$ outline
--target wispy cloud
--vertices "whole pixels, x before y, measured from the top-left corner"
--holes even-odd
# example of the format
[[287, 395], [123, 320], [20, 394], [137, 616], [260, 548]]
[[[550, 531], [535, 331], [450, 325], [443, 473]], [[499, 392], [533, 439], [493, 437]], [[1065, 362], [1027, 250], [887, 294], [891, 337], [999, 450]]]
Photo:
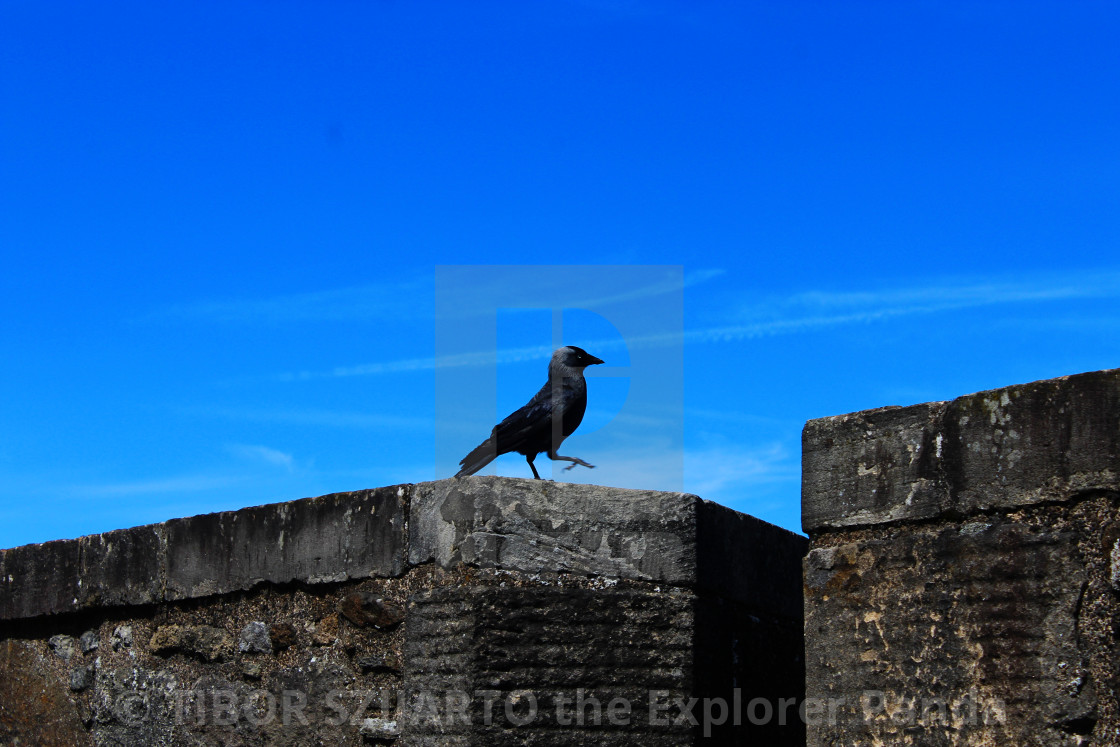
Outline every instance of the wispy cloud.
[[[239, 474], [234, 472], [223, 474], [205, 473], [97, 484], [82, 484], [65, 487], [61, 492], [77, 497], [123, 497], [147, 495], [154, 496], [172, 494], [194, 494], [225, 490], [259, 481], [260, 474]], [[243, 444], [227, 444], [224, 451], [239, 459], [281, 467], [288, 475], [294, 471], [295, 461], [292, 455], [266, 446]]]
[[[666, 440], [636, 437], [624, 447], [596, 450], [586, 440], [581, 446], [584, 452], [579, 455], [597, 465], [593, 471], [578, 467], [566, 472], [562, 463], [553, 463], [556, 480], [634, 488], [690, 492], [710, 500], [740, 499], [754, 488], [781, 483], [797, 483], [800, 478], [799, 455], [777, 441], [759, 446], [719, 445], [682, 449]], [[523, 470], [525, 464], [511, 459], [494, 470], [500, 474], [509, 474], [506, 469]], [[549, 464], [542, 456], [538, 463]]]
[[741, 312], [742, 323], [692, 330], [685, 334], [687, 340], [697, 342], [719, 342], [795, 333], [828, 327], [889, 320], [900, 317], [939, 313], [975, 308], [1110, 298], [1120, 297], [1120, 272], [1102, 272], [1082, 275], [996, 282], [963, 282], [871, 291], [831, 292], [809, 291], [770, 299], [753, 305]]
[[265, 409], [205, 406], [182, 408], [177, 411], [190, 415], [238, 420], [336, 428], [381, 429], [389, 428], [414, 430], [431, 428], [431, 418], [375, 413], [326, 410], [320, 409]]
[[[147, 320], [173, 319], [242, 324], [271, 324], [301, 322], [342, 322], [386, 320], [403, 316], [413, 319], [419, 314], [430, 313], [434, 288], [431, 276], [399, 281], [255, 298], [212, 299], [164, 307], [148, 315]], [[569, 307], [592, 309], [683, 290], [720, 276], [724, 273], [718, 268], [687, 272], [681, 281], [654, 282], [620, 293], [612, 292], [572, 298]], [[495, 267], [492, 272], [494, 287], [478, 284], [455, 290], [463, 296], [465, 308], [490, 307], [494, 298], [501, 298], [509, 289], [504, 286], [503, 267]], [[555, 280], [571, 292], [562, 276]], [[541, 279], [547, 282], [548, 274], [542, 272]]]
[[1117, 283], [1120, 277], [1116, 272], [1067, 278], [1055, 277], [1031, 281], [947, 284], [873, 291], [839, 292], [810, 291], [792, 295], [785, 301], [786, 305], [825, 308], [903, 307], [932, 308], [985, 305], [1111, 296], [1120, 293]]
[[142, 480], [96, 485], [81, 485], [70, 487], [68, 491], [79, 496], [83, 495], [92, 497], [107, 496], [125, 496], [145, 494], [189, 493], [228, 488], [245, 482], [247, 478], [232, 476], [198, 475], [187, 475], [158, 479]]
[[1112, 314], [1084, 314], [1077, 313], [1053, 316], [1033, 315], [1009, 319], [994, 320], [989, 324], [996, 330], [1029, 330], [1033, 332], [1044, 331], [1067, 331], [1073, 334], [1116, 335], [1120, 330], [1120, 315]]
[[496, 351], [484, 351], [446, 356], [437, 356], [429, 358], [417, 358], [340, 367], [325, 371], [310, 371], [288, 372], [280, 374], [275, 377], [278, 381], [304, 381], [314, 379], [377, 375], [449, 368], [470, 367], [488, 365], [495, 363], [505, 364], [537, 359], [547, 359], [552, 353], [549, 345], [537, 345]]
[[[262, 298], [219, 299], [169, 306], [154, 312], [145, 319], [150, 320], [174, 319], [243, 324], [272, 324], [302, 322], [330, 322], [375, 321], [406, 316], [414, 319], [418, 309], [430, 309], [432, 289], [430, 279], [413, 279], [390, 283], [366, 285], [302, 293], [286, 294]], [[429, 297], [427, 302], [417, 302], [417, 297]]]
[[604, 312], [620, 305], [680, 293], [685, 289], [702, 284], [725, 274], [722, 269], [712, 268], [683, 273], [679, 267], [633, 265], [611, 266], [499, 266], [449, 266], [437, 272], [436, 291], [437, 317], [462, 318], [484, 313], [490, 314], [497, 305], [506, 310], [533, 309], [555, 305], [568, 309], [581, 309]]
[[577, 298], [569, 305], [574, 308], [594, 309], [664, 295], [670, 293], [679, 293], [685, 289], [701, 284], [724, 275], [725, 271], [721, 269], [706, 269], [685, 273], [680, 281], [674, 280], [667, 280], [650, 284], [622, 292], [611, 293], [594, 297]]
[[578, 470], [557, 473], [557, 479], [633, 488], [664, 490], [682, 490], [784, 526], [794, 526], [798, 523], [800, 471], [800, 456], [797, 448], [777, 441], [758, 445], [740, 444], [716, 444], [682, 449], [665, 444], [647, 443], [643, 447], [581, 453], [597, 465], [595, 470]]
[[945, 282], [931, 285], [868, 291], [831, 292], [817, 291], [801, 292], [782, 297], [772, 297], [753, 304], [737, 313], [740, 321], [734, 324], [709, 326], [687, 331], [684, 336], [688, 342], [724, 342], [813, 331], [821, 328], [886, 321], [902, 317], [935, 314], [974, 308], [1020, 305], [1026, 308], [1033, 304], [1120, 297], [1120, 273], [1107, 271], [1080, 275], [992, 282]]
[[[935, 314], [974, 308], [1033, 304], [1120, 297], [1120, 272], [1100, 272], [1090, 274], [1043, 279], [945, 283], [886, 290], [838, 292], [808, 291], [770, 298], [727, 316], [738, 316], [739, 322], [723, 325], [712, 325], [676, 332], [589, 341], [585, 344], [596, 351], [695, 343], [718, 343], [808, 332], [824, 328], [886, 321], [903, 317]], [[492, 365], [547, 358], [552, 350], [547, 344], [520, 348], [398, 360], [338, 367], [330, 370], [290, 372], [277, 375], [278, 380], [293, 381], [340, 377], [377, 375], [435, 369]], [[695, 283], [720, 275], [717, 270], [696, 275]]]
[[794, 455], [779, 442], [756, 448], [733, 446], [712, 447], [696, 450], [685, 450], [685, 477], [687, 490], [708, 499], [717, 500], [727, 497], [730, 490], [734, 490], [741, 494], [743, 490], [754, 486], [783, 482], [795, 482], [800, 480], [799, 456]]
[[779, 418], [771, 416], [764, 416], [732, 409], [726, 410], [715, 410], [699, 408], [687, 408], [682, 412], [686, 422], [695, 420], [701, 422], [713, 421], [776, 427], [800, 427], [803, 423], [799, 418]]
[[225, 449], [235, 457], [252, 461], [262, 461], [268, 464], [283, 467], [287, 472], [292, 472], [294, 468], [294, 459], [292, 455], [272, 448], [260, 445], [228, 444]]

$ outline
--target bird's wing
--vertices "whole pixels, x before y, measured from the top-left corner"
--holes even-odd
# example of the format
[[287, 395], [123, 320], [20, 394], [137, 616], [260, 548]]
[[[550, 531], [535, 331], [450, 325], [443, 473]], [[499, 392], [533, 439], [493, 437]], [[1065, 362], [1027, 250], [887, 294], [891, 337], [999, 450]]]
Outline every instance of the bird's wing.
[[536, 448], [536, 453], [547, 449], [547, 444], [551, 436], [552, 414], [553, 408], [551, 387], [547, 383], [528, 403], [505, 418], [495, 428], [492, 436], [496, 441], [498, 454]]
[[493, 428], [489, 437], [460, 461], [461, 468], [456, 477], [473, 474], [482, 469], [499, 455], [517, 451], [537, 453], [547, 450], [551, 425], [551, 387], [546, 384], [529, 402], [508, 416]]

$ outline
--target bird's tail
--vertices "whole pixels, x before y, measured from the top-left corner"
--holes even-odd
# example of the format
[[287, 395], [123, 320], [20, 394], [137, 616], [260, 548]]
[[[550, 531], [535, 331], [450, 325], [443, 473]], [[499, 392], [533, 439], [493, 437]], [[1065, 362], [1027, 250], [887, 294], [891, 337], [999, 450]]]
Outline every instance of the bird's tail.
[[461, 469], [455, 474], [456, 478], [477, 473], [497, 457], [497, 446], [493, 435], [473, 450], [465, 457], [460, 462]]

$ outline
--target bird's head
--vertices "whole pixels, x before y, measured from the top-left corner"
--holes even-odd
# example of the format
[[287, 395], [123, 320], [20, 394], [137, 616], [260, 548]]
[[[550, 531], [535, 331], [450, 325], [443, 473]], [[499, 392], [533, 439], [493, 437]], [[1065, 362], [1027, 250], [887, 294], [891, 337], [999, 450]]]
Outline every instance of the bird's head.
[[588, 353], [581, 348], [574, 346], [566, 346], [560, 348], [555, 351], [552, 357], [552, 363], [570, 369], [576, 369], [581, 370], [590, 365], [603, 364], [604, 361]]

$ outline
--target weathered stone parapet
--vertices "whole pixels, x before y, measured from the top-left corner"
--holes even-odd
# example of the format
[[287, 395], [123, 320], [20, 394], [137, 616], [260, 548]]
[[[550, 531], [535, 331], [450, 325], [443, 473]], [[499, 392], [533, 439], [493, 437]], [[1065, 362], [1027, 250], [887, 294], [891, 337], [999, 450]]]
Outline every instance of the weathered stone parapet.
[[[409, 560], [413, 565], [433, 561], [446, 567], [461, 563], [532, 573], [547, 570], [692, 584], [696, 579], [696, 536], [698, 516], [704, 502], [689, 494], [626, 490], [570, 483], [558, 491], [555, 483], [535, 480], [508, 481], [502, 478], [470, 477], [453, 483], [441, 482], [416, 485], [411, 506]], [[516, 489], [494, 489], [506, 485]]]
[[397, 575], [404, 571], [407, 553], [405, 524], [408, 485], [312, 498], [199, 516], [65, 540], [0, 550], [0, 620], [13, 620], [114, 606], [150, 604], [246, 590], [260, 583], [318, 583]]
[[562, 572], [708, 586], [747, 600], [769, 595], [765, 603], [792, 611], [789, 595], [771, 593], [794, 584], [800, 539], [774, 544], [780, 529], [691, 495], [494, 477], [474, 477], [337, 494], [191, 517], [79, 538], [0, 550], [0, 619], [23, 619], [110, 606], [151, 604], [245, 591], [263, 583], [328, 583], [402, 575], [408, 568], [432, 562], [447, 568], [462, 564], [524, 572]]
[[800, 616], [800, 596], [788, 592], [800, 585], [799, 563], [805, 549], [805, 540], [760, 520], [688, 494], [630, 490], [588, 485], [474, 476], [460, 481], [445, 481], [416, 485], [411, 493], [409, 561], [413, 566], [433, 561], [446, 568], [461, 563], [528, 573], [559, 572], [633, 579], [696, 587], [795, 617]]
[[1120, 724], [1117, 699], [1118, 646], [1120, 526], [1120, 369], [1060, 378], [971, 395], [947, 402], [874, 410], [809, 422], [803, 433], [803, 524], [812, 541], [805, 565], [807, 702], [811, 705], [808, 745], [1114, 745]]
[[[322, 496], [2, 551], [0, 562], [0, 743], [131, 745], [233, 742], [240, 744], [556, 745], [729, 743], [749, 735], [773, 745], [801, 745], [804, 731], [797, 718], [752, 725], [744, 709], [752, 699], [795, 702], [802, 692], [800, 562], [808, 543], [801, 537], [690, 495], [488, 477], [469, 478]], [[727, 714], [701, 723], [703, 703], [686, 713], [691, 698], [721, 699]]]
[[1075, 375], [964, 396], [952, 401], [878, 409], [810, 421], [803, 431], [803, 527], [806, 532], [916, 520], [1066, 500], [1090, 490], [1120, 490], [1120, 369]]

